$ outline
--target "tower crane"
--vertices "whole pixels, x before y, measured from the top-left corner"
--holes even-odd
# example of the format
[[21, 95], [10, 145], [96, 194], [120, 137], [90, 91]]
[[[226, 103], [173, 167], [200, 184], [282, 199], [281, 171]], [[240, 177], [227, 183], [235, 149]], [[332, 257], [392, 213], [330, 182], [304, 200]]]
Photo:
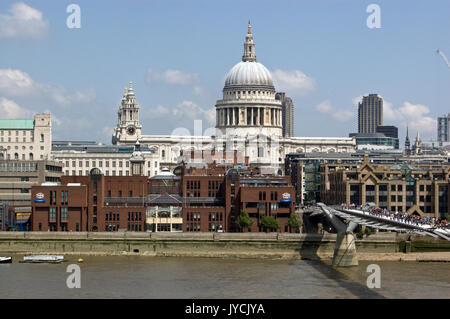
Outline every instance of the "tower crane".
[[449, 68], [450, 68], [450, 63], [446, 57], [443, 52], [438, 49], [438, 50], [435, 52], [441, 56]]

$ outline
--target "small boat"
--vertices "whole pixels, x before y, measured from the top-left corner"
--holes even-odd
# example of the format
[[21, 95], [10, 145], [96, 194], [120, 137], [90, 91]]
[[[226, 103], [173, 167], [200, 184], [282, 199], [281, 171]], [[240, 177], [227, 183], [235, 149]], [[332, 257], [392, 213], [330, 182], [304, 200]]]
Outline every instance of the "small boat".
[[7, 263], [12, 263], [12, 257], [0, 257], [0, 264]]
[[65, 261], [63, 255], [26, 255], [28, 256], [24, 256], [23, 262], [38, 263], [59, 263]]

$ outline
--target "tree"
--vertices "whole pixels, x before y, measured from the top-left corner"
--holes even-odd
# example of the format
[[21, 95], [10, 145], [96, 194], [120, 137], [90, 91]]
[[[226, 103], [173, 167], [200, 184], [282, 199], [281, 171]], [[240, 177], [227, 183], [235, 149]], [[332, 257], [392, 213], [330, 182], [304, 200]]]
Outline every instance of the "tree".
[[280, 226], [277, 220], [272, 216], [266, 216], [262, 217], [260, 224], [266, 229], [273, 230], [271, 231], [278, 229]]
[[297, 214], [293, 213], [292, 213], [289, 218], [288, 223], [289, 227], [292, 229], [298, 230], [301, 226], [301, 223], [299, 218]]
[[367, 237], [371, 235], [372, 234], [374, 233], [372, 231], [369, 227], [365, 227], [364, 233], [366, 236]]
[[238, 217], [235, 222], [236, 224], [239, 228], [241, 230], [245, 228], [250, 229], [251, 225], [252, 227], [253, 222], [250, 218], [248, 214], [245, 210], [242, 210], [240, 215]]

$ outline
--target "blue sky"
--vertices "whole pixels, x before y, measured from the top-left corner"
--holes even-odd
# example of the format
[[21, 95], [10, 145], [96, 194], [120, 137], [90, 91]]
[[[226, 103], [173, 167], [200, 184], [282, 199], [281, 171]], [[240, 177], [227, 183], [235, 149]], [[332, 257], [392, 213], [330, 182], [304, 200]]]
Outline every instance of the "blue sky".
[[[0, 109], [2, 118], [30, 118], [34, 112], [50, 111], [54, 118], [54, 139], [97, 140], [109, 143], [124, 89], [132, 80], [140, 107], [144, 134], [169, 134], [177, 127], [193, 128], [193, 119], [203, 119], [205, 128], [214, 125], [214, 104], [221, 97], [225, 74], [241, 59], [248, 18], [252, 23], [257, 59], [272, 72], [277, 91], [283, 91], [295, 101], [295, 136], [345, 136], [357, 130], [356, 102], [360, 96], [370, 93], [378, 93], [385, 99], [384, 124], [398, 126], [402, 145], [407, 123], [412, 136], [419, 128], [423, 139], [436, 138], [436, 117], [450, 112], [450, 69], [436, 52], [438, 48], [450, 58], [450, 1], [444, 1], [255, 1], [99, 1], [59, 1], [43, 0], [16, 1], [2, 0], [0, 5]], [[368, 29], [366, 7], [372, 3], [379, 4], [381, 11], [381, 29]], [[68, 29], [66, 8], [73, 2], [81, 7], [81, 29]]]

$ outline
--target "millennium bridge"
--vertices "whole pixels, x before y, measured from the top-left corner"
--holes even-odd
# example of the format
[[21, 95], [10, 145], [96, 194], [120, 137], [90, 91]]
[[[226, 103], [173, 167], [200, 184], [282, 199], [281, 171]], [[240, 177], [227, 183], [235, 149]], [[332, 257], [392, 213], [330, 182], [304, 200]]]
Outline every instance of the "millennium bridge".
[[354, 266], [358, 265], [358, 261], [356, 253], [355, 236], [353, 232], [358, 225], [368, 226], [372, 228], [391, 231], [410, 233], [427, 236], [450, 241], [450, 227], [438, 227], [428, 223], [418, 223], [413, 221], [381, 214], [373, 213], [374, 204], [366, 204], [360, 209], [346, 208], [342, 206], [328, 206], [322, 203], [318, 203], [310, 216], [319, 215], [324, 215], [337, 231], [337, 239], [332, 262], [334, 266]]

